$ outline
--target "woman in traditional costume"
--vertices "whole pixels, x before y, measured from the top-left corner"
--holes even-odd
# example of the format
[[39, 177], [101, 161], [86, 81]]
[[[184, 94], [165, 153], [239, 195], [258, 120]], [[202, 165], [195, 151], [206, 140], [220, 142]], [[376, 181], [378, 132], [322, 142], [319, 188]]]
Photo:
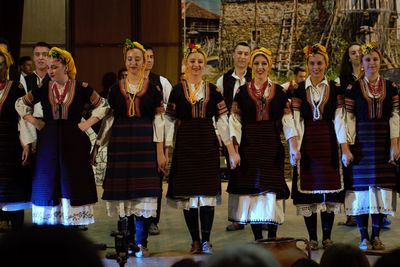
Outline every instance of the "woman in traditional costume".
[[[215, 117], [217, 129], [233, 160], [233, 167], [235, 167], [239, 159], [230, 140], [226, 105], [220, 92], [218, 92], [216, 86], [203, 78], [207, 59], [205, 52], [197, 45], [192, 44], [187, 49], [183, 61], [186, 73], [184, 79], [172, 89], [169, 99], [166, 114], [166, 147], [172, 147], [174, 134], [176, 131], [176, 139], [169, 177], [169, 183], [167, 195], [169, 204], [183, 209], [185, 221], [192, 238], [191, 253], [199, 253], [212, 254], [212, 246], [210, 242], [210, 237], [214, 216], [214, 207], [221, 201], [221, 185], [219, 177], [219, 145], [213, 124], [213, 117]], [[199, 212], [201, 226], [199, 228]]]
[[305, 81], [299, 84], [298, 89], [293, 92], [292, 103], [294, 118], [299, 137], [299, 146], [302, 157], [300, 163], [295, 167], [292, 188], [292, 197], [297, 209], [297, 214], [303, 216], [308, 232], [310, 241], [308, 245], [312, 250], [318, 250], [317, 225], [317, 213], [320, 212], [321, 216], [323, 237], [322, 244], [324, 249], [332, 244], [331, 235], [335, 214], [341, 213], [344, 199], [344, 184], [338, 144], [346, 143], [346, 132], [344, 118], [344, 96], [339, 86], [333, 81], [328, 81], [325, 75], [329, 61], [326, 48], [320, 44], [304, 47], [307, 68], [309, 75]]
[[[385, 248], [379, 237], [382, 221], [385, 215], [393, 216], [396, 209], [396, 162], [399, 157], [398, 143], [399, 131], [399, 97], [397, 87], [394, 83], [383, 78], [379, 73], [382, 56], [379, 50], [375, 44], [365, 44], [361, 46], [363, 74], [358, 81], [348, 86], [345, 92], [345, 97], [350, 148], [351, 152], [347, 148], [343, 150], [345, 162], [350, 163], [350, 187], [346, 191], [345, 206], [347, 215], [355, 216], [361, 236], [359, 248], [363, 250], [372, 249], [381, 251]], [[369, 214], [371, 214], [372, 222], [372, 231], [370, 236], [368, 232], [368, 226]]]
[[[46, 80], [40, 88], [34, 88], [25, 96], [17, 100], [15, 106], [20, 116], [40, 130], [38, 138], [36, 159], [32, 185], [32, 222], [36, 224], [59, 224], [69, 226], [85, 225], [94, 223], [93, 207], [97, 200], [97, 194], [93, 171], [90, 162], [90, 155], [91, 143], [85, 131], [105, 116], [109, 108], [105, 100], [98, 95], [96, 91], [86, 83], [75, 80], [76, 70], [73, 58], [69, 52], [54, 46], [49, 52], [48, 64], [48, 73], [51, 80]], [[39, 102], [43, 105], [44, 122], [32, 116], [33, 105]], [[92, 105], [92, 116], [86, 121], [82, 121], [82, 113], [86, 104]]]
[[22, 227], [24, 220], [24, 209], [30, 208], [31, 188], [31, 176], [28, 168], [23, 166], [28, 164], [30, 151], [30, 145], [35, 141], [35, 137], [28, 134], [20, 134], [19, 129], [27, 129], [27, 122], [21, 120], [14, 106], [17, 99], [26, 94], [20, 83], [8, 79], [10, 66], [13, 64], [13, 59], [6, 49], [0, 46], [0, 144], [0, 208], [2, 216], [11, 222], [12, 229], [16, 229]]
[[103, 186], [104, 190], [102, 199], [106, 200], [108, 216], [118, 215], [121, 223], [127, 220], [131, 246], [134, 241], [139, 250], [135, 252], [135, 257], [149, 257], [150, 253], [147, 247], [148, 232], [151, 219], [156, 217], [157, 203], [157, 198], [161, 196], [162, 190], [158, 172], [165, 172], [166, 164], [166, 159], [163, 152], [164, 146], [164, 110], [161, 92], [145, 76], [147, 57], [146, 51], [141, 44], [127, 39], [124, 45], [123, 54], [128, 75], [110, 88], [108, 99], [111, 108], [111, 112], [103, 122], [91, 158], [95, 159], [99, 145], [107, 145], [107, 167]]
[[262, 47], [253, 51], [250, 58], [250, 66], [252, 70], [252, 80], [238, 89], [233, 102], [230, 119], [230, 134], [241, 159], [241, 165], [233, 171], [227, 189], [229, 194], [228, 213], [228, 219], [233, 222], [241, 224], [250, 223], [255, 240], [262, 239], [262, 224], [268, 224], [268, 238], [276, 238], [278, 224], [283, 224], [284, 218], [283, 200], [289, 198], [290, 192], [284, 177], [284, 149], [280, 137], [282, 131], [289, 142], [291, 161], [294, 166], [300, 158], [300, 154], [297, 149], [297, 134], [294, 124], [293, 117], [287, 97], [281, 86], [274, 83], [268, 78], [272, 65], [272, 53], [267, 49]]

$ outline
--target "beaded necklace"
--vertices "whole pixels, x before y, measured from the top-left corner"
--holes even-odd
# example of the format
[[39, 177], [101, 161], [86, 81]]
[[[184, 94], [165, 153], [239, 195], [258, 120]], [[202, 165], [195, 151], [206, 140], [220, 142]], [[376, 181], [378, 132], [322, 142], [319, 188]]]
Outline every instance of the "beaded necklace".
[[254, 78], [251, 82], [251, 88], [253, 93], [256, 98], [261, 99], [264, 95], [265, 91], [268, 87], [269, 83], [268, 84], [268, 80], [264, 82], [262, 86], [258, 89], [256, 88]]
[[70, 81], [68, 80], [65, 85], [64, 90], [62, 94], [61, 95], [57, 86], [57, 83], [54, 83], [53, 88], [53, 92], [55, 96], [57, 104], [61, 104], [63, 103], [66, 96], [70, 88]]
[[383, 84], [382, 79], [378, 78], [375, 82], [367, 82], [368, 88], [368, 90], [373, 97], [374, 98], [379, 98], [381, 96], [383, 88]]

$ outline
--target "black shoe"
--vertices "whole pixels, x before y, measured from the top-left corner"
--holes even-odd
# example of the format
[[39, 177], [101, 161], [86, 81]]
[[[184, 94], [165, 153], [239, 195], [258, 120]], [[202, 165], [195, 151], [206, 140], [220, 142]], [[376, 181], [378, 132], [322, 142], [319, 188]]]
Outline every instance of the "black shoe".
[[243, 230], [244, 228], [244, 224], [234, 223], [231, 224], [226, 227], [226, 231], [232, 231]]

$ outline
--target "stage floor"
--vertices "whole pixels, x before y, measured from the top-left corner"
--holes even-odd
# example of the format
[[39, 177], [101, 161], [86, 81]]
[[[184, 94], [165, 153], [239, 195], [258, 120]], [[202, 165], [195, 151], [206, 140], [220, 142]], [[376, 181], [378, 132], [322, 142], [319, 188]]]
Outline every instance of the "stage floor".
[[[167, 206], [165, 199], [163, 197], [161, 213], [161, 218], [159, 226], [161, 234], [156, 236], [150, 236], [148, 246], [151, 253], [151, 257], [141, 259], [133, 257], [129, 258], [125, 266], [155, 267], [166, 266], [170, 266], [175, 262], [186, 257], [193, 257], [197, 260], [205, 260], [208, 256], [199, 255], [195, 257], [188, 253], [191, 243], [190, 236], [185, 224], [182, 210], [178, 210]], [[242, 230], [231, 232], [225, 231], [225, 226], [230, 223], [227, 220], [227, 196], [226, 189], [227, 183], [223, 181], [222, 186], [223, 193], [222, 196], [222, 205], [216, 207], [215, 217], [211, 237], [211, 241], [215, 252], [222, 250], [225, 245], [235, 243], [248, 243], [254, 240], [249, 224]], [[114, 238], [110, 236], [111, 231], [116, 230], [116, 226], [117, 218], [112, 218], [107, 216], [105, 208], [105, 202], [101, 200], [102, 189], [99, 185], [98, 189], [99, 201], [95, 207], [95, 215], [96, 223], [88, 226], [88, 230], [83, 232], [96, 244], [105, 244], [110, 247], [114, 246]], [[278, 230], [278, 237], [285, 237], [308, 238], [306, 229], [303, 218], [296, 215], [296, 211], [290, 199], [286, 202], [285, 223]], [[345, 215], [341, 215], [336, 216], [332, 236], [332, 241], [358, 245], [359, 239], [359, 233], [356, 227], [340, 226], [338, 222], [345, 222]], [[381, 234], [381, 238], [386, 246], [388, 251], [389, 250], [400, 246], [400, 230], [398, 217], [389, 217], [392, 222], [390, 230], [383, 230]], [[322, 248], [318, 251], [312, 252], [312, 258], [318, 262], [323, 252]], [[104, 258], [103, 262], [105, 266], [119, 266], [115, 260], [108, 260]], [[318, 219], [319, 238], [323, 237], [320, 223], [320, 219]], [[106, 251], [100, 251], [101, 256], [105, 257], [106, 252], [112, 252], [114, 248], [110, 248]], [[26, 211], [26, 221], [30, 222], [30, 211]], [[370, 262], [374, 262], [377, 257], [373, 256], [369, 256]], [[164, 197], [168, 185], [164, 182]], [[298, 243], [300, 247], [305, 248], [302, 244]], [[264, 235], [266, 238], [266, 231]]]

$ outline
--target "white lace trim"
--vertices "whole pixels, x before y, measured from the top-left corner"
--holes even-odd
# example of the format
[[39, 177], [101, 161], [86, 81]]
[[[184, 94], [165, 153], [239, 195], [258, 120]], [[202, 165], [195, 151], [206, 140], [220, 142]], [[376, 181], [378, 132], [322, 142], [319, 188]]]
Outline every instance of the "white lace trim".
[[329, 213], [333, 212], [334, 214], [338, 214], [342, 213], [343, 208], [343, 204], [342, 203], [330, 202], [324, 202], [324, 203], [304, 204], [302, 204], [296, 205], [297, 212], [297, 216], [298, 215], [306, 217], [310, 217], [313, 213], [323, 212], [327, 212]]
[[61, 199], [61, 204], [57, 206], [37, 206], [32, 203], [32, 223], [42, 225], [54, 225], [58, 224], [67, 225], [86, 225], [95, 223], [93, 212], [94, 204], [92, 204], [81, 206], [70, 206], [70, 199]]
[[219, 195], [214, 197], [206, 196], [195, 196], [186, 198], [178, 199], [172, 199], [168, 198], [167, 200], [167, 204], [173, 208], [189, 210], [191, 208], [198, 208], [204, 206], [214, 206], [214, 207], [221, 204], [221, 196]]
[[141, 217], [141, 216], [145, 218], [156, 217], [157, 213], [157, 197], [146, 197], [142, 198], [138, 198], [136, 199], [124, 200], [106, 201], [107, 216], [113, 216], [117, 215], [121, 217], [129, 216], [133, 214], [136, 216]]
[[242, 224], [251, 223], [249, 224], [256, 223], [254, 224], [261, 223], [282, 224], [284, 221], [284, 200], [276, 200], [276, 193], [261, 193], [263, 194], [251, 195], [245, 195], [229, 194], [228, 203], [228, 220]]
[[393, 190], [389, 189], [381, 188], [370, 186], [368, 190], [362, 191], [346, 191], [345, 201], [346, 215], [376, 214], [380, 213], [389, 215], [393, 216], [395, 212], [397, 207], [396, 198], [396, 194]]

